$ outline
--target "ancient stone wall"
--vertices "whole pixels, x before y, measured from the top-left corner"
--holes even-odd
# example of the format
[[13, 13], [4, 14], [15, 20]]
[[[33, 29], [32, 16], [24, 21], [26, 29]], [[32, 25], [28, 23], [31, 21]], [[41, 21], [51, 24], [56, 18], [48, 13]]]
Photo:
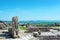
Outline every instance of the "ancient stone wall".
[[50, 30], [52, 28], [48, 28], [44, 27], [46, 28], [40, 27], [42, 28], [36, 27], [37, 28], [30, 27], [32, 28], [28, 28], [28, 32], [38, 32], [39, 30], [42, 31], [46, 32]]

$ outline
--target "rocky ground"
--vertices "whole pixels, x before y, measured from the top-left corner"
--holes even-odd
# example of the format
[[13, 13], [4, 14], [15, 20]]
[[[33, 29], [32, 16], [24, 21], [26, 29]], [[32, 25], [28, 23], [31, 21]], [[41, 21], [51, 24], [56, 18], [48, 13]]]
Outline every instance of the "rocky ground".
[[19, 33], [20, 38], [14, 38], [16, 39], [10, 38], [5, 38], [9, 36], [5, 36], [9, 34], [1, 33], [3, 32], [7, 32], [7, 30], [0, 30], [0, 40], [35, 40], [32, 34], [33, 33], [23, 33], [25, 32], [20, 30]]
[[[33, 34], [31, 33], [24, 33], [24, 31], [22, 30], [19, 31], [19, 34], [20, 38], [13, 38], [15, 39], [11, 38], [7, 38], [10, 36], [6, 36], [9, 34], [7, 33], [7, 34], [3, 32], [7, 32], [9, 31], [7, 30], [0, 30], [0, 40], [40, 40], [37, 38], [33, 37]], [[60, 31], [54, 30], [50, 30], [50, 32], [41, 32], [41, 36], [50, 36], [55, 35], [53, 36], [60, 35]]]

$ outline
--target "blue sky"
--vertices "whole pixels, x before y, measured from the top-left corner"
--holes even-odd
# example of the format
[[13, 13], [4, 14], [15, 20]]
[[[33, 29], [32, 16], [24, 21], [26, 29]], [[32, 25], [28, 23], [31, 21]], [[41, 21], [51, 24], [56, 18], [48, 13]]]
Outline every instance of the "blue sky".
[[0, 0], [0, 20], [11, 20], [13, 16], [18, 16], [19, 20], [60, 20], [60, 0]]

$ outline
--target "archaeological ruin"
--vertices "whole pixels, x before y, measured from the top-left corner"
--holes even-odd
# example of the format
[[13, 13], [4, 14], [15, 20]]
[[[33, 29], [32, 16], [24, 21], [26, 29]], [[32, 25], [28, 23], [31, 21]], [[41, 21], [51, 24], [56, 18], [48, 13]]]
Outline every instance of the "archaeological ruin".
[[3, 21], [0, 21], [0, 29], [7, 29], [5, 28], [11, 26], [7, 23]]
[[[31, 35], [35, 38], [33, 39], [37, 38], [39, 40], [60, 40], [60, 29], [53, 28], [49, 27], [29, 27], [29, 24], [28, 24], [23, 25], [27, 27], [25, 28], [29, 28], [25, 31], [27, 32], [22, 33], [22, 35], [26, 34], [26, 33]], [[8, 32], [6, 32], [7, 34], [6, 35], [10, 34], [9, 35], [10, 37], [15, 38], [19, 38], [20, 37], [19, 33], [20, 35], [18, 25], [18, 17], [16, 16], [14, 17], [12, 17], [12, 24], [11, 28], [8, 28]], [[0, 22], [0, 29], [4, 28], [5, 27], [10, 26], [8, 24], [1, 21]], [[3, 33], [5, 34], [4, 31]], [[21, 31], [21, 30], [20, 29], [20, 31]]]
[[10, 34], [13, 38], [15, 38], [19, 37], [19, 33], [18, 24], [18, 17], [16, 16], [12, 18], [12, 28], [9, 28], [8, 30]]

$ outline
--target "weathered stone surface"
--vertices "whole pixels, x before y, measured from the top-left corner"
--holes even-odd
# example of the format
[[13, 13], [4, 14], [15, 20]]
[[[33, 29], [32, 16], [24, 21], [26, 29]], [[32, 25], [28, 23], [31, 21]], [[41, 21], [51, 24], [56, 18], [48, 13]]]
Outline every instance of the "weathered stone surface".
[[6, 29], [6, 27], [9, 27], [9, 24], [2, 21], [0, 21], [0, 29]]
[[16, 16], [12, 18], [12, 28], [10, 28], [8, 29], [9, 33], [11, 36], [11, 37], [15, 38], [19, 37], [19, 33], [18, 35], [19, 31], [18, 26], [18, 17]]
[[41, 31], [39, 29], [38, 34], [41, 35]]
[[16, 16], [12, 18], [12, 30], [13, 28], [12, 33], [13, 37], [18, 37], [18, 31], [19, 33], [18, 24], [18, 17]]
[[18, 17], [17, 16], [12, 18], [12, 22], [13, 28], [19, 29], [18, 28]]
[[2, 29], [6, 27], [3, 23], [0, 23], [0, 29]]
[[12, 32], [12, 28], [9, 28], [8, 31], [10, 34]]
[[43, 27], [35, 27], [37, 28], [33, 27], [28, 28], [28, 31], [26, 32], [38, 32], [39, 30], [44, 32], [48, 32], [51, 28]]

